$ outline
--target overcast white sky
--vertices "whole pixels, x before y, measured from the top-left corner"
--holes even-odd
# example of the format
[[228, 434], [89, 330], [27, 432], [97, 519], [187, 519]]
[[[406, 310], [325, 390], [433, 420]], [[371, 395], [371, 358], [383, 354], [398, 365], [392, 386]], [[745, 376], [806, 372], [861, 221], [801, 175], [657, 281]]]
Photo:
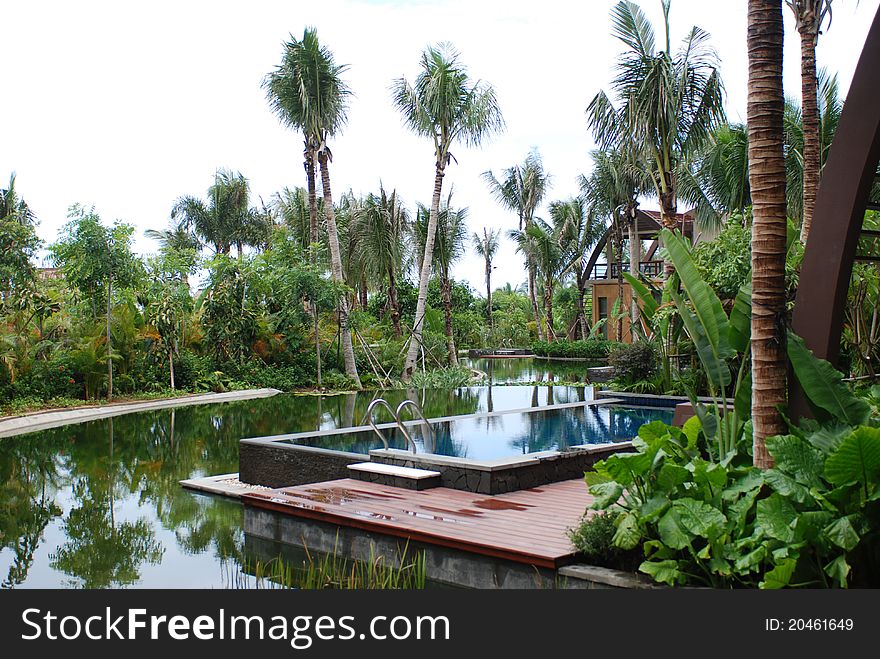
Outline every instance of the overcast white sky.
[[[422, 49], [428, 44], [452, 41], [473, 76], [494, 84], [508, 129], [477, 151], [459, 147], [444, 184], [455, 187], [454, 204], [470, 208], [470, 228], [515, 226], [516, 218], [497, 207], [479, 175], [521, 162], [532, 147], [538, 148], [554, 181], [548, 200], [567, 198], [577, 192], [577, 175], [586, 172], [591, 144], [585, 124], [585, 107], [597, 91], [608, 86], [620, 44], [609, 35], [612, 0], [471, 1], [467, 0], [368, 1], [317, 0], [310, 2], [189, 0], [141, 2], [5, 1], [2, 12], [4, 27], [0, 43], [4, 91], [0, 114], [5, 133], [0, 150], [0, 187], [15, 170], [18, 189], [40, 218], [39, 234], [48, 242], [54, 241], [72, 202], [93, 205], [105, 221], [120, 219], [137, 227], [136, 249], [143, 254], [156, 249], [143, 230], [165, 228], [174, 199], [185, 194], [204, 196], [218, 166], [240, 171], [250, 180], [254, 197], [268, 200], [276, 190], [304, 184], [301, 137], [280, 125], [268, 107], [260, 81], [281, 60], [282, 44], [291, 33], [300, 38], [305, 26], [316, 26], [321, 39], [349, 69], [346, 77], [354, 93], [345, 132], [332, 143], [334, 198], [349, 188], [359, 193], [396, 188], [411, 208], [418, 201], [429, 202], [433, 183], [432, 144], [408, 133], [390, 102], [389, 85], [397, 77], [415, 78]], [[746, 119], [746, 1], [673, 0], [671, 18], [674, 43], [694, 24], [710, 32], [721, 61], [730, 119]], [[880, 0], [835, 2], [832, 28], [819, 39], [818, 63], [839, 73], [844, 95]], [[786, 8], [785, 86], [788, 94], [800, 97], [798, 36]], [[519, 283], [525, 278], [520, 259], [506, 240], [493, 283]], [[470, 252], [453, 271], [483, 291], [482, 262]], [[660, 33], [660, 0], [644, 0], [641, 4]]]

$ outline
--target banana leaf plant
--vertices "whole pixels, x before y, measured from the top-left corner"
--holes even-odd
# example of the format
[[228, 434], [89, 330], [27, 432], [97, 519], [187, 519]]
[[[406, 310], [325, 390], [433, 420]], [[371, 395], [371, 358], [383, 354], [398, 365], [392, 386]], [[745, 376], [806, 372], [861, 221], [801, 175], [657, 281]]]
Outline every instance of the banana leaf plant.
[[694, 392], [688, 392], [695, 411], [702, 423], [704, 435], [717, 443], [719, 459], [723, 461], [734, 454], [750, 412], [751, 396], [751, 382], [749, 366], [750, 345], [751, 285], [748, 281], [739, 291], [729, 315], [725, 312], [721, 301], [702, 276], [691, 255], [688, 245], [680, 234], [664, 229], [660, 234], [666, 257], [674, 264], [676, 276], [671, 279], [667, 289], [670, 298], [677, 308], [685, 330], [693, 343], [706, 377], [709, 395], [712, 400], [711, 408], [698, 400]]

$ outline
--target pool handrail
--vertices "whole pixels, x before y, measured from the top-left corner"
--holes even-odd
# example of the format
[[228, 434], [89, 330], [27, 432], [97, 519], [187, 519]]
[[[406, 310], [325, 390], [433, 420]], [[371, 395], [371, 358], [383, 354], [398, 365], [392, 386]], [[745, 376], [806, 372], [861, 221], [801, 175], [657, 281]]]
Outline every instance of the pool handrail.
[[[417, 449], [416, 445], [400, 418], [399, 413], [404, 405], [399, 406], [396, 412], [384, 398], [376, 398], [371, 401], [365, 413], [364, 417], [368, 422], [373, 431], [377, 434], [383, 443], [385, 449], [389, 450], [389, 445], [388, 441], [378, 428], [373, 417], [373, 410], [380, 404], [386, 408], [395, 420], [396, 424], [405, 438], [413, 454], [417, 454]], [[415, 404], [421, 416], [430, 429], [430, 425], [421, 413], [421, 410], [414, 401], [403, 401], [405, 403]]]
[[[410, 399], [406, 399], [399, 404], [396, 411], [396, 416], [399, 424], [402, 429], [403, 425], [400, 416], [402, 410], [408, 406], [410, 406], [414, 408], [418, 416], [427, 428], [427, 436], [430, 438], [433, 445], [435, 442], [436, 436], [432, 425], [425, 416], [421, 407], [418, 403]], [[415, 455], [416, 451], [416, 444], [410, 439], [412, 451]]]

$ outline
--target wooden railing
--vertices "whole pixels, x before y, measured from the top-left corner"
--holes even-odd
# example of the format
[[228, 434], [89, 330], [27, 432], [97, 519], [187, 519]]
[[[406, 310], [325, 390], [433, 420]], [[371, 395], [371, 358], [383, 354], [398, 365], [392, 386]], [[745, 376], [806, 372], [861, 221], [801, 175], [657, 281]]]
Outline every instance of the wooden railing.
[[[590, 280], [612, 279], [618, 279], [621, 264], [615, 262], [610, 264], [610, 274], [608, 264], [596, 264], [591, 271], [589, 277]], [[664, 263], [662, 260], [653, 260], [651, 261], [641, 261], [639, 265], [640, 273], [646, 277], [651, 278], [662, 276]], [[629, 262], [622, 263], [623, 272], [629, 272], [630, 268]]]

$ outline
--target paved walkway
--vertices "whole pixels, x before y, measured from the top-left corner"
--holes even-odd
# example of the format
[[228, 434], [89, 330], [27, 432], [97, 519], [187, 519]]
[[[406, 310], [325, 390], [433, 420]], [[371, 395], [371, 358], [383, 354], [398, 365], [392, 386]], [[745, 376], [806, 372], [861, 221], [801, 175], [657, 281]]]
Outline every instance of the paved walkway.
[[101, 406], [33, 413], [0, 420], [0, 438], [8, 437], [41, 430], [98, 419], [112, 417], [136, 412], [194, 405], [226, 402], [268, 397], [281, 393], [279, 390], [266, 388], [219, 393], [200, 394], [173, 398], [127, 403], [117, 403]]

